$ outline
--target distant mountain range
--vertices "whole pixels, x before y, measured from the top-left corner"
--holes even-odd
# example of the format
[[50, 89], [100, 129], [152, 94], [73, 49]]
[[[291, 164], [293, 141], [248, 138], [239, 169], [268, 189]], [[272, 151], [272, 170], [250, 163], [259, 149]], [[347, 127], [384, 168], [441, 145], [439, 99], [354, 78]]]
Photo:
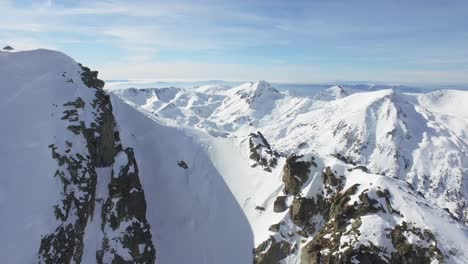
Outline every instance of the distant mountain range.
[[[281, 83], [272, 82], [272, 84], [279, 90], [295, 96], [313, 96], [321, 91], [333, 86], [340, 86], [349, 89], [363, 91], [373, 91], [385, 89], [392, 89], [403, 92], [410, 93], [426, 93], [431, 91], [451, 89], [458, 90], [468, 90], [468, 85], [427, 85], [415, 86], [381, 83], [375, 84], [367, 82], [349, 82], [324, 84], [308, 83]], [[139, 81], [125, 80], [108, 80], [106, 89], [122, 89], [131, 87], [134, 88], [165, 88], [169, 87], [188, 88], [196, 88], [200, 86], [215, 85], [220, 85], [228, 87], [234, 87], [246, 83], [241, 81], [229, 81], [215, 80], [188, 82], [181, 81], [177, 82], [157, 81], [147, 81], [143, 80]]]

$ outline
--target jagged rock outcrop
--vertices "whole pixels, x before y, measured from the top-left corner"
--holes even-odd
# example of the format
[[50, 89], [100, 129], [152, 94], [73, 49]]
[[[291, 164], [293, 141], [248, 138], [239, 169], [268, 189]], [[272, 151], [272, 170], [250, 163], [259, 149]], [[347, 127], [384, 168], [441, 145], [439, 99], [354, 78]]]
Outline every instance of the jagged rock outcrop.
[[295, 225], [302, 228], [303, 234], [301, 235], [307, 236], [307, 234], [312, 234], [318, 226], [318, 223], [311, 222], [311, 217], [319, 214], [325, 216], [329, 213], [329, 201], [324, 200], [322, 196], [318, 196], [314, 198], [296, 197], [290, 207], [289, 212], [291, 220]]
[[[430, 263], [434, 261], [445, 264], [446, 258], [439, 246], [436, 237], [428, 230], [423, 229], [414, 224], [403, 223], [390, 225], [382, 231], [377, 230], [374, 232], [384, 232], [380, 239], [385, 240], [379, 243], [392, 246], [386, 247], [375, 244], [368, 238], [369, 234], [362, 234], [363, 222], [366, 217], [393, 219], [401, 219], [404, 215], [393, 207], [391, 191], [377, 186], [373, 188], [364, 188], [358, 183], [346, 187], [346, 177], [339, 175], [333, 167], [327, 166], [323, 169], [320, 181], [314, 184], [321, 184], [321, 188], [311, 195], [304, 196], [298, 195], [303, 185], [295, 185], [295, 197], [289, 208], [289, 213], [280, 223], [272, 225], [269, 229], [274, 235], [254, 249], [255, 262], [268, 256], [286, 252], [279, 250], [281, 245], [291, 245], [292, 251], [285, 256], [281, 255], [283, 260], [293, 255], [296, 249], [300, 250], [299, 256], [301, 264], [362, 263]], [[308, 173], [306, 166], [301, 166], [303, 174]], [[415, 193], [410, 195], [417, 195], [414, 190], [408, 187], [409, 192]], [[277, 263], [280, 261], [276, 258], [271, 263]], [[294, 158], [289, 160], [290, 164], [298, 158]], [[303, 239], [312, 237], [309, 241]], [[298, 243], [299, 241], [308, 243], [302, 244]], [[361, 173], [367, 173], [361, 169]], [[344, 170], [350, 172], [354, 170]]]
[[330, 167], [326, 167], [324, 172], [323, 173], [323, 177], [322, 182], [323, 180], [324, 185], [327, 185], [335, 187], [340, 183], [340, 180], [335, 176]]
[[[155, 259], [155, 249], [151, 240], [150, 227], [146, 219], [146, 203], [143, 190], [138, 177], [138, 167], [131, 148], [128, 148], [118, 153], [113, 168], [111, 181], [109, 184], [109, 197], [105, 203], [102, 210], [102, 230], [104, 234], [102, 245], [102, 249], [97, 252], [97, 262], [100, 263], [153, 263]], [[129, 253], [123, 254], [122, 248], [126, 249]]]
[[269, 264], [278, 263], [282, 260], [286, 258], [292, 251], [291, 245], [285, 241], [278, 241], [272, 236], [257, 247], [254, 251], [255, 257], [253, 263], [256, 264]]
[[[446, 263], [445, 257], [437, 246], [437, 242], [431, 231], [426, 229], [424, 230], [415, 227], [409, 228], [407, 223], [403, 221], [402, 225], [398, 225], [391, 229], [385, 230], [387, 237], [390, 237], [392, 246], [396, 249], [390, 255], [387, 248], [376, 246], [372, 244], [368, 245], [359, 245], [355, 247], [348, 245], [344, 249], [336, 246], [340, 244], [333, 240], [337, 239], [340, 240], [343, 236], [331, 236], [333, 239], [325, 239], [323, 237], [314, 238], [303, 250], [301, 257], [301, 264], [314, 264], [323, 263], [327, 264], [338, 263], [342, 264], [355, 262], [360, 263], [368, 263], [397, 264], [402, 263], [407, 264], [430, 263]], [[352, 234], [357, 233], [359, 235], [358, 231], [361, 221], [356, 221], [348, 232]], [[413, 241], [408, 241], [408, 237], [412, 237]], [[333, 251], [328, 250], [333, 249]]]
[[314, 227], [311, 227], [309, 221], [310, 217], [316, 213], [316, 207], [313, 199], [301, 197], [296, 197], [298, 198], [295, 198], [290, 208], [290, 213], [291, 219], [294, 224], [298, 226], [308, 228], [306, 229], [311, 229]]
[[[390, 194], [388, 190], [371, 193], [366, 189], [357, 194], [360, 184], [356, 184], [342, 192], [336, 192], [327, 199], [326, 204], [329, 208], [323, 216], [327, 221], [308, 244], [303, 247], [301, 255], [301, 264], [332, 263], [352, 263], [353, 261], [361, 263], [430, 263], [434, 260], [444, 264], [444, 256], [437, 247], [437, 242], [428, 229], [423, 231], [415, 227], [411, 231], [418, 236], [420, 241], [407, 242], [408, 233], [402, 234], [407, 231], [406, 224], [401, 227], [397, 225], [392, 229], [385, 230], [387, 238], [397, 252], [388, 253], [388, 248], [375, 246], [371, 243], [367, 244], [359, 243], [361, 237], [360, 228], [362, 224], [361, 217], [379, 213], [401, 215], [398, 211], [393, 210], [389, 200]], [[381, 202], [370, 197], [384, 197], [386, 204], [382, 204]], [[349, 203], [352, 195], [358, 195], [358, 200], [353, 203]], [[325, 175], [331, 175], [325, 171]]]
[[286, 200], [287, 196], [278, 196], [274, 202], [274, 212], [280, 213], [278, 212], [285, 212], [283, 211], [287, 210]]
[[80, 63], [79, 65], [82, 70], [81, 77], [82, 75], [82, 80], [85, 85], [89, 87], [94, 87], [100, 89], [104, 88], [105, 82], [99, 79], [98, 76], [98, 72], [96, 71], [91, 71], [90, 68], [83, 66]]
[[270, 145], [260, 131], [256, 133], [251, 133], [249, 137], [250, 158], [253, 162], [252, 167], [260, 166], [266, 171], [271, 172], [272, 168], [275, 168], [277, 164], [277, 159], [279, 155], [274, 151], [272, 149]]
[[[137, 165], [130, 148], [123, 150], [116, 125], [109, 96], [102, 89], [105, 83], [97, 78], [98, 73], [80, 65], [81, 69], [81, 80], [69, 79], [71, 83], [82, 81], [94, 94], [92, 102], [86, 101], [79, 97], [74, 100], [63, 104], [64, 111], [61, 118], [66, 125], [69, 132], [68, 139], [62, 144], [51, 144], [52, 158], [57, 161], [57, 168], [55, 175], [63, 185], [61, 202], [54, 207], [54, 211], [58, 225], [54, 232], [43, 236], [41, 240], [39, 251], [39, 263], [80, 263], [82, 258], [84, 245], [83, 240], [85, 229], [91, 218], [95, 217], [95, 201], [97, 178], [97, 168], [112, 167], [112, 178], [109, 184], [109, 197], [102, 209], [102, 229], [104, 236], [102, 243], [102, 249], [96, 252], [97, 262], [104, 263], [153, 263], [155, 259], [155, 251], [146, 217], [146, 205], [143, 191], [139, 182]], [[62, 73], [62, 77], [67, 78], [67, 72]], [[128, 252], [128, 256], [122, 256], [123, 252]], [[73, 144], [72, 141], [77, 141], [81, 144]], [[85, 143], [85, 151], [81, 148]]]
[[286, 194], [290, 194], [294, 195], [298, 194], [302, 186], [308, 179], [310, 171], [310, 167], [312, 166], [316, 167], [317, 166], [313, 160], [313, 156], [310, 160], [304, 160], [304, 156], [300, 156], [292, 155], [286, 159], [286, 162], [283, 168], [283, 176], [282, 178], [285, 185], [285, 189], [284, 190]]
[[[437, 246], [437, 242], [434, 235], [430, 230], [426, 229], [423, 230], [405, 222], [400, 225], [396, 225], [394, 229], [390, 231], [390, 235], [392, 243], [397, 252], [392, 253], [391, 263], [401, 263], [405, 264], [422, 263], [431, 263], [434, 261], [441, 263], [445, 263], [445, 259], [442, 253]], [[412, 241], [413, 243], [408, 242], [410, 236], [412, 237], [416, 237], [419, 241], [424, 243], [424, 245], [418, 245]]]

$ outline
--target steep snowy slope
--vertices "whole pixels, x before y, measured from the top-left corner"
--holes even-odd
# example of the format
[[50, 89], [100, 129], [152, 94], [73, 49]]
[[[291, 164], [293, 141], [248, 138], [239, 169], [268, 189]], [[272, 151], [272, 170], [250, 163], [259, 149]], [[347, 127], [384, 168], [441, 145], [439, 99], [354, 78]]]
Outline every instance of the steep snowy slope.
[[248, 221], [211, 159], [204, 145], [175, 128], [165, 126], [137, 111], [117, 98], [113, 98], [114, 111], [119, 124], [123, 143], [134, 148], [140, 171], [141, 180], [147, 194], [148, 211], [147, 216], [152, 228], [153, 237], [158, 247], [158, 263], [252, 263], [253, 234]]
[[2, 174], [0, 178], [0, 217], [2, 221], [0, 228], [0, 258], [3, 263], [109, 263], [113, 261], [134, 261], [144, 263], [154, 263], [155, 252], [146, 218], [145, 196], [139, 180], [138, 169], [132, 150], [120, 144], [119, 133], [115, 128], [115, 122], [109, 97], [102, 89], [104, 82], [96, 78], [98, 73], [81, 66], [62, 53], [44, 50], [12, 53], [0, 52], [0, 77], [1, 81], [0, 120], [2, 127], [0, 131], [0, 150]]

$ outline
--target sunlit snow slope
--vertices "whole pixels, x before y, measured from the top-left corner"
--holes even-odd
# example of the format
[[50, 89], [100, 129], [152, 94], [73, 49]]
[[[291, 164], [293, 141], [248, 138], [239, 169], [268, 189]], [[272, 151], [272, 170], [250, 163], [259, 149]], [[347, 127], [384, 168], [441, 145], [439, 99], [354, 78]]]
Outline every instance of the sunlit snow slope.
[[152, 227], [153, 235], [158, 251], [157, 257], [159, 263], [248, 263], [252, 262], [253, 234], [251, 228], [242, 210], [217, 169], [213, 164], [205, 145], [200, 144], [177, 128], [162, 125], [156, 120], [142, 114], [117, 98], [113, 98], [114, 113], [120, 126], [121, 135], [123, 143], [134, 148], [140, 171], [140, 177], [147, 194], [148, 211], [146, 216]]

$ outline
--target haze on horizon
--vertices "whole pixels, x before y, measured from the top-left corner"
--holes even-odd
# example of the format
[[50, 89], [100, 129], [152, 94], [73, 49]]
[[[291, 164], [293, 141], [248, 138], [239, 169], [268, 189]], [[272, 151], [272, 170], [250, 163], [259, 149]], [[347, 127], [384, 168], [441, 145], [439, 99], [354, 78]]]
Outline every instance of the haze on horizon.
[[263, 79], [271, 81], [296, 82], [321, 82], [362, 80], [414, 84], [468, 84], [468, 17], [466, 13], [468, 2], [460, 0], [448, 1], [372, 1], [368, 0], [356, 2], [346, 1], [201, 1], [126, 1], [120, 0], [98, 1], [62, 1], [0, 0], [0, 38], [3, 46], [10, 45], [18, 49], [48, 48], [63, 51], [77, 60], [100, 71], [100, 75], [105, 79], [224, 80], [252, 80]]

